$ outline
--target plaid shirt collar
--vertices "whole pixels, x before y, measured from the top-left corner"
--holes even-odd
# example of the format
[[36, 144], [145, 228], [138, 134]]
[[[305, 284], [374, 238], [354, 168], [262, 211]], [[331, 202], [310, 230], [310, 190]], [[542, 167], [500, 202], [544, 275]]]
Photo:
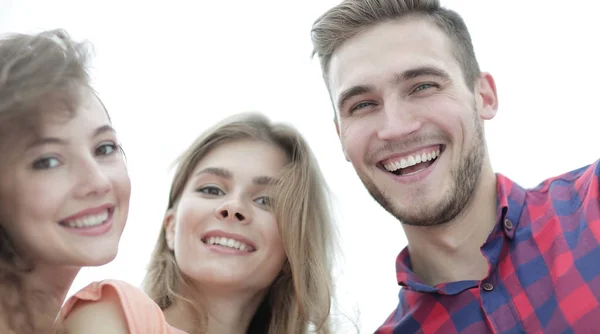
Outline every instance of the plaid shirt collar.
[[[496, 174], [497, 186], [497, 222], [495, 227], [482, 247], [490, 262], [490, 267], [493, 268], [497, 265], [504, 238], [512, 240], [518, 227], [519, 222], [524, 206], [526, 190], [501, 174]], [[474, 280], [443, 283], [433, 287], [426, 284], [413, 272], [408, 247], [405, 247], [398, 256], [396, 262], [396, 270], [398, 285], [418, 292], [437, 293], [448, 295], [453, 295], [478, 285], [479, 281]]]

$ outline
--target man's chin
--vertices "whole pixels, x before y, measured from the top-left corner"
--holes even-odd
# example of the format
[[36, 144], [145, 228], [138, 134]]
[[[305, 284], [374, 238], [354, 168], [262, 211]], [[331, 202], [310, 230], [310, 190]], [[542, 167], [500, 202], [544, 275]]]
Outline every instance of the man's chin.
[[387, 211], [389, 212], [404, 225], [414, 226], [418, 226], [427, 227], [440, 225], [446, 222], [439, 219], [440, 215], [435, 208], [431, 207], [421, 207], [419, 208], [412, 208], [389, 210]]
[[[440, 189], [436, 193], [429, 192], [406, 194], [402, 195], [398, 194], [389, 194], [389, 197], [382, 201], [378, 201], [381, 206], [385, 209], [403, 224], [413, 226], [422, 226], [427, 227], [441, 225], [448, 222], [455, 217], [457, 213], [451, 200], [451, 197], [444, 191]], [[401, 202], [393, 198], [402, 198]]]

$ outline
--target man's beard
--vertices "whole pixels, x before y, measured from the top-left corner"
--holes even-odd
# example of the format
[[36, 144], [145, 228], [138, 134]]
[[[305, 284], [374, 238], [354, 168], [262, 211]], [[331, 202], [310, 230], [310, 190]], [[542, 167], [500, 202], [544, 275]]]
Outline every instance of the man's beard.
[[484, 143], [484, 137], [482, 125], [475, 119], [475, 128], [476, 132], [474, 140], [466, 156], [461, 159], [457, 168], [451, 168], [450, 173], [452, 182], [450, 188], [443, 196], [442, 200], [436, 203], [410, 203], [409, 205], [413, 210], [407, 209], [403, 210], [397, 207], [392, 199], [375, 185], [371, 180], [359, 174], [361, 180], [372, 197], [387, 211], [404, 224], [416, 226], [433, 226], [443, 224], [452, 220], [463, 210], [473, 195], [479, 181], [485, 152]]

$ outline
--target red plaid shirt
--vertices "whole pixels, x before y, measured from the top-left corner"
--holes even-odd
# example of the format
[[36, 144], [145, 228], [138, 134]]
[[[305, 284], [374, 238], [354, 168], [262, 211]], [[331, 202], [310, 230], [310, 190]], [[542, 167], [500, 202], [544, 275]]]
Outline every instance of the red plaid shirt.
[[532, 190], [525, 190], [502, 175], [497, 175], [498, 224], [480, 250], [489, 260], [490, 272], [483, 281], [463, 281], [446, 283], [433, 287], [424, 284], [411, 270], [410, 256], [406, 248], [400, 253], [396, 262], [398, 283], [401, 287], [398, 307], [375, 333], [379, 334], [432, 333], [600, 333], [600, 160], [593, 164], [547, 180]]

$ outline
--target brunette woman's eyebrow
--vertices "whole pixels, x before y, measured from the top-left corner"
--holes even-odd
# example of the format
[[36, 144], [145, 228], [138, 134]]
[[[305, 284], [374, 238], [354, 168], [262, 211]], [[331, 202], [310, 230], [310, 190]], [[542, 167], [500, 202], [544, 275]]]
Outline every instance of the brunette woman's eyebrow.
[[65, 140], [60, 138], [54, 137], [39, 137], [41, 138], [36, 138], [32, 143], [27, 146], [26, 150], [29, 150], [37, 147], [46, 145], [51, 144], [62, 145], [66, 145], [68, 142]]
[[107, 132], [117, 133], [111, 125], [104, 125], [99, 127], [94, 131], [93, 137], [96, 137]]
[[[46, 145], [50, 144], [61, 145], [67, 145], [69, 141], [63, 138], [53, 137], [38, 137], [27, 146], [26, 151], [37, 147]], [[99, 127], [93, 132], [92, 137], [96, 137], [107, 132], [116, 133], [113, 127], [109, 125], [104, 125]]]

